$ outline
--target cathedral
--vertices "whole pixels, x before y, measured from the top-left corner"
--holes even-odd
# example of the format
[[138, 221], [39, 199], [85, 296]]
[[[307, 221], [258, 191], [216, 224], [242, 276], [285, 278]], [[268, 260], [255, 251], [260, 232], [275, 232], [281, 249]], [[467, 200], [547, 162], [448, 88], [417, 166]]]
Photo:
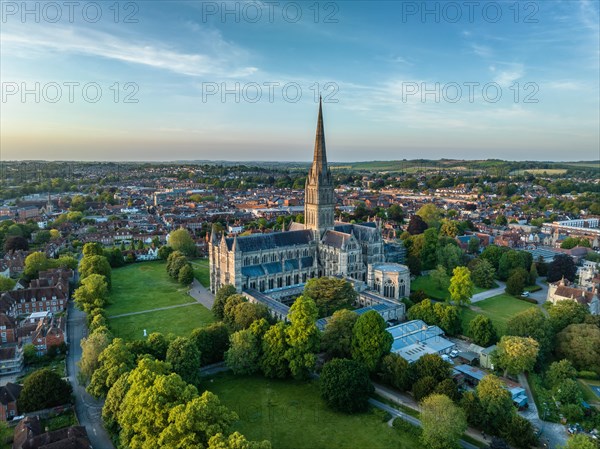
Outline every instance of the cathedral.
[[313, 161], [305, 184], [304, 224], [292, 223], [288, 231], [243, 236], [227, 237], [212, 232], [209, 247], [210, 275], [210, 287], [213, 294], [224, 284], [232, 284], [238, 292], [250, 290], [266, 293], [303, 286], [309, 278], [325, 276], [337, 276], [352, 281], [357, 289], [369, 288], [385, 297], [397, 300], [409, 294], [410, 274], [404, 265], [385, 263], [384, 245], [381, 230], [376, 223], [349, 224], [334, 221], [336, 199], [332, 177], [327, 161], [322, 106], [320, 101], [319, 106]]

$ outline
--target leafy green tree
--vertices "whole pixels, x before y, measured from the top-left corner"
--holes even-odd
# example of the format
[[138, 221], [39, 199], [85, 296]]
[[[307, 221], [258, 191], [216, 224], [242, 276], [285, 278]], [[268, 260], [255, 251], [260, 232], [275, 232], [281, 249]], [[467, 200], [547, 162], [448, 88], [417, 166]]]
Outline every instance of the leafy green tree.
[[467, 333], [469, 337], [471, 337], [476, 344], [484, 347], [488, 347], [496, 342], [498, 338], [495, 327], [489, 317], [482, 315], [478, 315], [470, 321]]
[[304, 288], [304, 296], [310, 297], [316, 304], [318, 309], [319, 317], [324, 317], [329, 316], [334, 312], [340, 309], [346, 308], [350, 308], [357, 298], [357, 294], [351, 283], [343, 279], [332, 277], [321, 277], [308, 280]]
[[445, 267], [439, 264], [436, 269], [430, 272], [430, 277], [436, 287], [441, 290], [445, 290], [449, 288], [450, 282], [450, 278], [448, 275]]
[[0, 292], [3, 292], [12, 290], [16, 284], [16, 283], [17, 282], [10, 278], [5, 277], [1, 275], [0, 276]]
[[328, 405], [335, 410], [347, 413], [354, 413], [367, 410], [369, 397], [373, 393], [374, 388], [369, 378], [369, 373], [365, 366], [353, 360], [343, 359], [334, 359], [324, 365], [319, 381], [321, 396]]
[[473, 267], [471, 274], [473, 281], [475, 285], [481, 288], [492, 288], [494, 285], [495, 270], [491, 263], [486, 259], [479, 258]]
[[122, 338], [116, 338], [98, 355], [98, 367], [93, 373], [90, 383], [87, 388], [88, 393], [97, 398], [105, 397], [111, 387], [121, 375], [131, 370], [135, 367], [135, 361], [133, 355], [125, 343]]
[[268, 321], [270, 318], [270, 314], [268, 309], [265, 305], [257, 303], [252, 303], [247, 301], [243, 301], [231, 308], [231, 313], [226, 316], [231, 316], [231, 320], [226, 320], [231, 323], [231, 328], [235, 331], [249, 328], [253, 322], [263, 319]]
[[168, 245], [176, 251], [180, 251], [187, 256], [191, 257], [195, 256], [196, 252], [196, 247], [194, 241], [191, 236], [189, 232], [185, 229], [182, 228], [177, 230], [173, 231], [169, 234]]
[[562, 300], [550, 305], [548, 311], [550, 318], [550, 322], [555, 332], [560, 332], [568, 326], [572, 324], [579, 324], [584, 322], [586, 317], [590, 314], [589, 308], [585, 305], [573, 300]]
[[520, 295], [523, 291], [528, 282], [529, 276], [526, 270], [522, 268], [515, 268], [511, 273], [506, 283], [506, 292], [511, 295], [516, 296]]
[[107, 394], [105, 402], [102, 408], [102, 414], [103, 422], [107, 430], [113, 433], [118, 434], [121, 408], [123, 401], [130, 387], [129, 379], [129, 373], [125, 373], [113, 384]]
[[508, 220], [507, 220], [506, 216], [502, 215], [498, 215], [495, 220], [495, 223], [496, 225], [505, 226], [508, 224]]
[[554, 332], [550, 321], [542, 311], [542, 310], [536, 307], [531, 307], [515, 315], [507, 322], [506, 333], [508, 335], [523, 337], [530, 337], [536, 340], [539, 344], [540, 358], [545, 359], [549, 354], [553, 348]]
[[248, 302], [246, 297], [240, 294], [234, 294], [227, 298], [224, 308], [223, 315], [223, 321], [227, 326], [230, 330], [234, 331], [237, 329], [236, 324], [236, 310], [238, 305]]
[[352, 343], [353, 329], [358, 317], [356, 313], [349, 310], [343, 309], [335, 312], [331, 318], [327, 323], [322, 338], [321, 343], [322, 349], [326, 351], [330, 357], [346, 358], [350, 358], [352, 353]]
[[415, 400], [420, 402], [422, 400], [434, 393], [435, 389], [438, 384], [434, 378], [430, 376], [426, 376], [419, 379], [413, 383], [412, 388], [412, 393]]
[[115, 247], [113, 248], [104, 250], [104, 255], [107, 259], [111, 268], [116, 268], [121, 267], [125, 265], [124, 257], [122, 252], [119, 248]]
[[406, 391], [410, 389], [411, 383], [409, 363], [402, 357], [394, 353], [389, 353], [382, 358], [381, 364], [380, 377], [382, 381], [395, 388], [402, 391]]
[[234, 333], [230, 337], [230, 346], [225, 355], [225, 361], [228, 367], [236, 374], [243, 375], [247, 375], [255, 373], [260, 369], [261, 347], [261, 342], [258, 336], [249, 329], [245, 329]]
[[412, 235], [418, 235], [423, 233], [428, 227], [427, 223], [418, 215], [411, 215], [407, 229], [408, 233]]
[[178, 337], [170, 343], [166, 355], [166, 361], [171, 364], [174, 372], [178, 374], [185, 382], [196, 385], [200, 382], [200, 365], [201, 355], [198, 348], [190, 338]]
[[590, 370], [600, 374], [600, 326], [593, 324], [587, 324], [572, 324], [568, 326], [562, 331], [557, 334], [556, 341], [556, 352], [559, 357], [567, 359], [572, 362], [573, 366], [579, 370]]
[[33, 344], [30, 343], [25, 345], [23, 349], [24, 361], [26, 365], [30, 365], [34, 363], [37, 359], [38, 358], [37, 354], [37, 350]]
[[427, 223], [429, 227], [437, 227], [442, 215], [442, 211], [438, 207], [431, 203], [428, 203], [421, 207], [415, 214], [419, 216]]
[[167, 245], [164, 245], [160, 247], [158, 251], [158, 255], [159, 259], [163, 260], [167, 260], [170, 254], [174, 251], [173, 248]]
[[362, 315], [360, 315], [353, 329], [352, 348], [352, 353], [353, 359], [363, 364], [371, 373], [376, 371], [383, 356], [390, 352], [393, 341], [393, 337], [386, 329], [386, 324], [384, 319], [375, 311], [371, 310]]
[[47, 257], [45, 253], [41, 252], [33, 252], [26, 257], [24, 264], [24, 274], [31, 279], [38, 277], [40, 271], [47, 270], [51, 265], [51, 261]]
[[104, 250], [102, 244], [98, 242], [90, 242], [85, 244], [84, 245], [82, 249], [83, 257], [90, 257], [94, 255], [104, 256]]
[[304, 296], [300, 296], [294, 302], [288, 314], [288, 318], [291, 324], [286, 329], [287, 340], [289, 348], [286, 354], [292, 375], [297, 379], [306, 378], [315, 366], [316, 360], [316, 354], [320, 346], [320, 334], [316, 324], [318, 313], [316, 305], [311, 298]]
[[421, 440], [425, 447], [435, 449], [444, 449], [457, 447], [460, 439], [467, 427], [467, 421], [464, 413], [459, 407], [454, 404], [450, 398], [442, 394], [433, 394], [424, 399], [421, 405], [421, 420], [423, 430]]
[[174, 279], [178, 279], [179, 273], [181, 269], [185, 266], [189, 264], [186, 257], [182, 252], [178, 251], [173, 251], [167, 259], [166, 269], [168, 274]]
[[450, 398], [453, 402], [458, 403], [461, 398], [461, 394], [458, 388], [458, 383], [453, 379], [449, 378], [439, 382], [435, 389], [433, 393], [445, 395]]
[[224, 310], [227, 299], [231, 296], [237, 293], [237, 292], [234, 286], [229, 284], [226, 284], [219, 288], [216, 294], [212, 309], [213, 313], [217, 319], [223, 320], [224, 316]]
[[178, 280], [181, 284], [186, 285], [187, 285], [191, 284], [194, 278], [194, 273], [191, 264], [187, 263], [179, 270], [178, 276]]
[[78, 308], [88, 313], [95, 309], [99, 308], [101, 309], [106, 306], [108, 299], [108, 287], [105, 276], [97, 274], [91, 274], [82, 280], [80, 287], [76, 289], [73, 295], [76, 304]]
[[487, 374], [476, 387], [476, 392], [478, 400], [481, 421], [481, 425], [485, 428], [490, 429], [492, 433], [496, 433], [501, 429], [505, 428], [511, 419], [514, 411], [511, 395], [504, 387], [504, 385], [500, 379], [492, 374]]
[[528, 284], [531, 285], [535, 286], [537, 281], [538, 276], [537, 266], [535, 262], [532, 262], [531, 267], [530, 265], [529, 273]]
[[218, 322], [205, 327], [195, 329], [192, 333], [190, 337], [199, 350], [201, 355], [201, 365], [203, 366], [223, 361], [225, 353], [229, 347], [229, 332], [224, 323]]
[[471, 254], [475, 254], [479, 253], [480, 245], [480, 240], [478, 237], [474, 236], [469, 239], [467, 251]]
[[518, 268], [524, 269], [526, 274], [525, 278], [525, 282], [528, 283], [529, 271], [533, 258], [531, 254], [525, 251], [512, 250], [512, 249], [503, 253], [499, 260], [498, 271], [498, 276], [500, 280], [507, 280], [513, 271]]
[[508, 248], [504, 247], [500, 247], [496, 245], [488, 245], [482, 252], [480, 257], [490, 262], [497, 272], [499, 268], [499, 263], [501, 258], [504, 253], [508, 251]]
[[18, 409], [22, 412], [31, 412], [69, 403], [71, 402], [72, 387], [68, 381], [63, 380], [59, 374], [47, 368], [44, 368], [36, 371], [25, 379], [22, 389], [17, 401]]
[[562, 449], [597, 449], [597, 444], [590, 438], [586, 435], [582, 434], [576, 434], [567, 440], [566, 446], [562, 446]]
[[265, 334], [262, 341], [262, 357], [260, 361], [260, 367], [265, 376], [269, 378], [285, 378], [289, 376], [290, 372], [286, 355], [289, 348], [286, 337], [286, 326], [284, 322], [279, 322], [269, 328]]
[[449, 292], [451, 301], [458, 305], [468, 305], [470, 302], [474, 292], [474, 288], [469, 269], [463, 266], [461, 267], [456, 267], [453, 271], [453, 275], [450, 281]]
[[448, 335], [459, 335], [462, 331], [462, 324], [460, 314], [458, 307], [442, 303], [435, 303], [433, 308], [436, 318], [435, 324], [442, 328]]
[[528, 449], [533, 446], [536, 446], [537, 440], [533, 426], [530, 421], [515, 413], [514, 412], [511, 418], [501, 433], [512, 446], [519, 449]]
[[507, 336], [503, 336], [497, 346], [496, 352], [497, 362], [499, 366], [505, 369], [505, 375], [508, 373], [515, 375], [519, 374], [523, 372], [532, 370], [537, 358], [539, 350], [539, 343], [532, 338], [527, 337]]
[[414, 381], [424, 377], [432, 377], [436, 382], [436, 384], [448, 378], [451, 373], [451, 364], [445, 361], [437, 354], [425, 354], [411, 365], [411, 376]]
[[440, 229], [440, 235], [454, 238], [458, 235], [460, 231], [457, 222], [455, 221], [444, 219], [442, 222]]
[[580, 387], [576, 380], [572, 379], [565, 379], [553, 387], [553, 397], [562, 404], [574, 404], [579, 405], [583, 397]]
[[93, 274], [105, 276], [107, 285], [110, 290], [111, 286], [111, 268], [109, 263], [106, 257], [98, 255], [93, 255], [91, 256], [82, 258], [79, 264], [79, 268], [80, 278], [82, 280]]
[[271, 449], [271, 444], [269, 441], [265, 440], [259, 442], [255, 441], [248, 441], [243, 435], [236, 431], [228, 437], [226, 437], [221, 433], [219, 433], [210, 438], [207, 449]]
[[557, 386], [567, 379], [575, 379], [577, 372], [570, 361], [563, 358], [562, 360], [554, 362], [549, 366], [546, 372], [545, 376], [546, 382], [551, 389]]
[[110, 344], [112, 337], [106, 328], [100, 329], [81, 339], [80, 344], [82, 351], [81, 359], [78, 363], [80, 375], [82, 380], [87, 381], [89, 380], [99, 365], [98, 359], [103, 350]]
[[451, 273], [454, 269], [462, 264], [463, 260], [463, 252], [454, 242], [444, 245], [439, 245], [436, 251], [436, 257], [437, 263], [445, 268], [447, 273]]

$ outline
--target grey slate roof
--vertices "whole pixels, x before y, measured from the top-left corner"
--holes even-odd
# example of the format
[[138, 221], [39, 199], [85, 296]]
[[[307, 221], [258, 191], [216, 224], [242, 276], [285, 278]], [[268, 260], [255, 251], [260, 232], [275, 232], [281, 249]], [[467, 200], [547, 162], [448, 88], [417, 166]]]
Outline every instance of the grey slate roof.
[[337, 248], [341, 248], [344, 244], [350, 237], [350, 235], [342, 232], [329, 230], [324, 235], [322, 239], [323, 244]]
[[[249, 252], [262, 250], [266, 250], [289, 246], [309, 244], [313, 239], [313, 233], [309, 230], [301, 230], [297, 231], [278, 232], [267, 234], [256, 234], [245, 236], [237, 237], [237, 247], [243, 252]], [[232, 249], [234, 238], [226, 238], [228, 250]]]

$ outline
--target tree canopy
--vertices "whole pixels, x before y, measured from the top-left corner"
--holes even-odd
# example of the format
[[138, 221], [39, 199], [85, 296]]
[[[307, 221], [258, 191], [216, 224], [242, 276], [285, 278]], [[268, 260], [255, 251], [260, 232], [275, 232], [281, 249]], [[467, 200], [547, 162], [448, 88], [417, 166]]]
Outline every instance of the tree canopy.
[[320, 380], [320, 386], [321, 396], [330, 407], [336, 410], [348, 413], [354, 413], [364, 411], [368, 408], [368, 400], [374, 389], [369, 377], [369, 372], [363, 365], [353, 360], [343, 359], [334, 359], [325, 364], [321, 373]]
[[318, 310], [319, 317], [324, 317], [329, 316], [334, 312], [340, 309], [348, 308], [356, 301], [357, 294], [353, 286], [346, 280], [333, 277], [321, 277], [309, 279], [305, 286], [303, 294], [314, 300]]
[[71, 384], [67, 381], [63, 380], [59, 374], [46, 368], [44, 368], [36, 371], [26, 378], [17, 402], [19, 410], [23, 412], [31, 412], [69, 403], [71, 402], [71, 395], [72, 389]]
[[369, 372], [375, 372], [383, 356], [390, 352], [393, 341], [393, 337], [386, 329], [386, 324], [384, 319], [375, 311], [371, 310], [359, 316], [353, 329], [352, 348], [352, 355], [355, 360], [365, 365]]

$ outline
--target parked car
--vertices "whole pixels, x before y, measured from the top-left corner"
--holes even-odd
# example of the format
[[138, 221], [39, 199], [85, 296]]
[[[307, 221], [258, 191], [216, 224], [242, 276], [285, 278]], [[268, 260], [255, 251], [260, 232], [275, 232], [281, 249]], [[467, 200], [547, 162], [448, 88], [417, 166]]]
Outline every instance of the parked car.
[[530, 292], [526, 292], [528, 291], [524, 292], [520, 295], [523, 297], [528, 297], [530, 296]]

